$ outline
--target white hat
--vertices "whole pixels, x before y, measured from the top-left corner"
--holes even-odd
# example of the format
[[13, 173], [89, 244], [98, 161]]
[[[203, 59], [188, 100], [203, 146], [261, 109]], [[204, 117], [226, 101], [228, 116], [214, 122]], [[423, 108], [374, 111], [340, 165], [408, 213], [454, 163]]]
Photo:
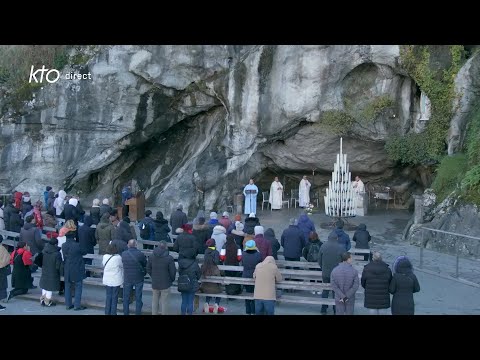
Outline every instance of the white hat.
[[251, 218], [255, 218], [255, 213], [250, 213], [249, 217]]
[[263, 226], [255, 226], [254, 231], [255, 235], [264, 234], [264, 230]]
[[225, 217], [229, 217], [229, 213], [227, 211], [223, 212], [223, 215], [221, 216]]
[[217, 219], [217, 215], [218, 216], [216, 212], [211, 212], [210, 215], [210, 219]]
[[235, 227], [237, 231], [243, 231], [244, 229], [244, 224], [238, 221], [236, 222], [235, 223]]

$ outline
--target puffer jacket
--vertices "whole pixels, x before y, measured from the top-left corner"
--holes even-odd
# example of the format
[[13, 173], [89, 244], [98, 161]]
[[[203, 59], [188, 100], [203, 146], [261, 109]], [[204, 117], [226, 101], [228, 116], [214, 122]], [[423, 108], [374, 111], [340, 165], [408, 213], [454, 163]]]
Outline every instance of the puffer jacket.
[[223, 226], [219, 225], [218, 225], [213, 228], [212, 239], [215, 239], [216, 249], [222, 249], [226, 241], [226, 230]]
[[371, 237], [370, 233], [366, 230], [366, 225], [364, 224], [359, 224], [357, 229], [354, 234], [352, 241], [356, 242], [356, 248], [361, 249], [369, 249], [369, 242], [371, 241]]
[[106, 248], [110, 241], [114, 239], [115, 230], [112, 224], [110, 223], [108, 214], [104, 214], [101, 219], [99, 224], [97, 226], [95, 232], [95, 238], [99, 246], [99, 254], [102, 255], [106, 253]]

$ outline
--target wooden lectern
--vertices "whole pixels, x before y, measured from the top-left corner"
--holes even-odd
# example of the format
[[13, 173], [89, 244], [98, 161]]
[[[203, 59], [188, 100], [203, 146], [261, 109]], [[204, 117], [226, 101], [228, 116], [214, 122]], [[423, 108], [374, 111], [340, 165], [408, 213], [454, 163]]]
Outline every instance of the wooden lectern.
[[131, 221], [138, 221], [142, 220], [145, 216], [145, 196], [143, 192], [139, 191], [135, 196], [126, 201], [126, 205], [130, 206], [129, 207], [129, 217]]

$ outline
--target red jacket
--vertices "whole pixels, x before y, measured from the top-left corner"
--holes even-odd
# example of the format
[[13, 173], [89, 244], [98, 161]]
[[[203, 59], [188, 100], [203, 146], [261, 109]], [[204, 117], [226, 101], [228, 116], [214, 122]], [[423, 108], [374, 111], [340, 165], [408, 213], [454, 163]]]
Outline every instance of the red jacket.
[[20, 211], [21, 207], [22, 199], [23, 194], [22, 193], [17, 191], [14, 195], [15, 203], [15, 208], [19, 209]]
[[28, 266], [33, 264], [32, 257], [32, 255], [30, 251], [23, 249], [25, 248], [21, 248], [17, 250], [16, 250], [11, 253], [10, 260], [10, 264], [13, 265], [13, 263], [14, 259], [17, 254], [22, 256], [22, 259], [25, 266]]
[[44, 226], [43, 221], [43, 220], [40, 209], [39, 208], [35, 206], [34, 209], [34, 216], [36, 224], [36, 227], [42, 230], [43, 226]]

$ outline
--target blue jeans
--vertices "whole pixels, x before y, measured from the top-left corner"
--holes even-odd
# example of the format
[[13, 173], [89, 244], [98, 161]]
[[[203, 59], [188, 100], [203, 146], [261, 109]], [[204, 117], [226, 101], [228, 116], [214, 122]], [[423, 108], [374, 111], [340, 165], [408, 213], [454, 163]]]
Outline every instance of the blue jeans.
[[70, 281], [65, 283], [65, 291], [64, 289], [65, 301], [66, 307], [70, 307], [72, 304], [71, 288], [71, 284], [75, 284], [75, 291], [74, 304], [74, 308], [80, 308], [81, 304], [81, 298], [83, 285], [83, 281], [81, 279], [80, 281], [74, 282]]
[[[218, 306], [220, 303], [221, 298], [219, 297], [215, 297], [215, 302]], [[214, 297], [207, 296], [206, 298], [206, 302], [209, 303], [210, 303], [210, 302], [213, 298]]]
[[193, 304], [194, 300], [195, 292], [182, 292], [181, 295], [182, 299], [181, 308], [181, 314], [184, 315], [188, 314], [191, 315], [193, 314]]
[[106, 315], [117, 315], [118, 294], [119, 292], [120, 286], [115, 287], [105, 286], [106, 290], [105, 314]]
[[255, 315], [274, 315], [275, 301], [276, 300], [255, 300]]
[[136, 309], [135, 314], [137, 315], [141, 315], [141, 311], [143, 306], [142, 298], [142, 294], [144, 282], [143, 281], [136, 284], [130, 284], [124, 283], [123, 294], [123, 301], [124, 315], [129, 315], [129, 302], [131, 290], [132, 292], [134, 287], [135, 289], [135, 295]]

